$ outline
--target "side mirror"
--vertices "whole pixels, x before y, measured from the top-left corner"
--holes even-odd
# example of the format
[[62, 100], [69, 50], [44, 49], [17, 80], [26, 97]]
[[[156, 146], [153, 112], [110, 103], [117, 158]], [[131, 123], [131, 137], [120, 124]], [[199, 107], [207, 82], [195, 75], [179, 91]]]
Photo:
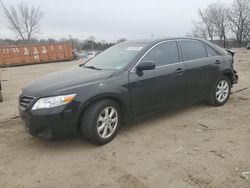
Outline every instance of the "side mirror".
[[155, 67], [155, 63], [149, 61], [147, 62], [142, 62], [138, 65], [136, 69], [137, 69], [137, 71], [141, 72], [145, 70], [151, 70], [155, 69], [156, 65]]

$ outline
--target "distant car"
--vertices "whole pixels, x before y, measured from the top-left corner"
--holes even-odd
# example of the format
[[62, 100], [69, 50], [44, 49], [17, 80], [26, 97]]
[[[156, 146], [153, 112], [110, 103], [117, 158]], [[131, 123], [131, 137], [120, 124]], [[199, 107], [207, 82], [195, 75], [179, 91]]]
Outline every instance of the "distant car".
[[91, 59], [96, 56], [96, 52], [90, 51], [92, 52], [87, 52], [87, 55], [88, 59]]
[[79, 60], [80, 58], [77, 52], [73, 51], [72, 52], [72, 56], [73, 60]]
[[113, 139], [121, 126], [124, 122], [158, 112], [164, 109], [171, 109], [182, 104], [205, 101], [214, 106], [219, 106], [223, 105], [228, 101], [233, 84], [237, 83], [238, 77], [236, 72], [233, 68], [233, 58], [234, 52], [225, 50], [211, 43], [204, 40], [189, 38], [170, 38], [172, 39], [154, 40], [143, 40], [120, 43], [108, 49], [86, 63], [70, 69], [57, 72], [33, 81], [21, 91], [19, 98], [19, 110], [21, 118], [24, 120], [26, 129], [33, 135], [37, 137], [50, 139], [63, 137], [80, 133], [85, 137], [91, 141], [98, 144], [105, 144]]
[[249, 49], [250, 49], [250, 43], [247, 43], [246, 48]]

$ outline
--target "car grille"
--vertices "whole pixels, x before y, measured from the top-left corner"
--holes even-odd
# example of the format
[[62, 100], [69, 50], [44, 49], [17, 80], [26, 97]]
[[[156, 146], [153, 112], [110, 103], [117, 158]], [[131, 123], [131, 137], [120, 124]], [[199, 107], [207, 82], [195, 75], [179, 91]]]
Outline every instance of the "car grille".
[[34, 99], [34, 97], [26, 96], [22, 96], [19, 100], [20, 106], [25, 107], [23, 108], [27, 108], [31, 103]]

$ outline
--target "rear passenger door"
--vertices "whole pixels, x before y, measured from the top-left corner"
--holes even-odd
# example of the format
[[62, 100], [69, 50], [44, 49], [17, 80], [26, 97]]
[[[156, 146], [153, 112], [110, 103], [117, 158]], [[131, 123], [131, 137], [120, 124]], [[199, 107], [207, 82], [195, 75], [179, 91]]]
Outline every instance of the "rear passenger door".
[[186, 67], [187, 89], [187, 99], [189, 100], [196, 99], [208, 96], [212, 88], [215, 81], [220, 74], [220, 69], [219, 65], [222, 61], [221, 57], [218, 52], [216, 52], [213, 48], [202, 42], [197, 40], [191, 40], [181, 40], [179, 41], [181, 48], [184, 63], [185, 63]]

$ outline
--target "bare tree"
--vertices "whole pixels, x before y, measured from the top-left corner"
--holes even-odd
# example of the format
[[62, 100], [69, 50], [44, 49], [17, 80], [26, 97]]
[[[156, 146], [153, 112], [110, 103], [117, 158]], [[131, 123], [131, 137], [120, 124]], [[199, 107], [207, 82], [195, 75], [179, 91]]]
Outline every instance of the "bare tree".
[[39, 23], [43, 15], [39, 7], [30, 6], [26, 3], [22, 2], [15, 6], [11, 6], [7, 7], [3, 2], [4, 1], [0, 0], [0, 5], [2, 9], [5, 16], [9, 23], [9, 28], [19, 36], [20, 36], [23, 41], [27, 40], [28, 42], [35, 34], [39, 33], [40, 29], [40, 25]]
[[211, 39], [209, 40], [213, 41], [214, 35], [214, 26], [211, 13], [209, 8], [207, 8], [203, 10], [199, 9], [198, 14], [200, 18], [200, 20], [199, 24], [196, 24], [196, 29], [198, 29], [200, 25], [200, 30], [203, 34], [204, 36], [206, 32], [206, 35]]
[[[208, 35], [208, 31], [207, 28], [203, 22], [194, 22], [193, 25], [194, 25], [191, 36], [198, 38], [202, 38], [207, 40], [209, 33]], [[210, 38], [212, 40], [213, 40], [213, 36], [212, 39]]]
[[115, 42], [118, 43], [119, 43], [127, 41], [127, 39], [126, 38], [123, 38], [119, 39]]
[[210, 4], [208, 7], [203, 10], [199, 9], [198, 13], [200, 20], [201, 21], [195, 22], [194, 23], [194, 28], [193, 32], [195, 36], [196, 35], [205, 39], [209, 38], [213, 43], [215, 37], [220, 39], [221, 43], [223, 43], [223, 46], [226, 47], [226, 38], [227, 40], [226, 34], [229, 26], [228, 19], [228, 9], [220, 3], [213, 3], [215, 4]]
[[103, 44], [107, 44], [109, 43], [105, 40], [101, 40], [100, 43]]
[[221, 43], [223, 43], [224, 48], [226, 47], [226, 43], [227, 37], [226, 35], [229, 28], [229, 26], [228, 13], [229, 9], [219, 2], [217, 3], [215, 3], [208, 6], [207, 11], [209, 12], [209, 16], [211, 21], [215, 28], [215, 32], [219, 38]]
[[95, 37], [94, 36], [91, 36], [86, 40], [89, 41], [95, 42]]
[[79, 39], [77, 38], [71, 38], [71, 40], [72, 48], [78, 50], [81, 48], [81, 44]]
[[244, 39], [245, 41], [250, 42], [250, 23], [249, 23], [246, 30], [245, 29], [244, 37], [245, 35]]
[[94, 36], [90, 36], [86, 41], [87, 41], [87, 43], [91, 45], [91, 50], [93, 51], [94, 50], [95, 38]]
[[231, 28], [232, 32], [236, 35], [236, 37], [239, 47], [241, 47], [244, 39], [249, 31], [248, 32], [250, 21], [250, 0], [234, 0], [233, 6], [232, 7], [228, 15], [229, 21], [230, 19]]

